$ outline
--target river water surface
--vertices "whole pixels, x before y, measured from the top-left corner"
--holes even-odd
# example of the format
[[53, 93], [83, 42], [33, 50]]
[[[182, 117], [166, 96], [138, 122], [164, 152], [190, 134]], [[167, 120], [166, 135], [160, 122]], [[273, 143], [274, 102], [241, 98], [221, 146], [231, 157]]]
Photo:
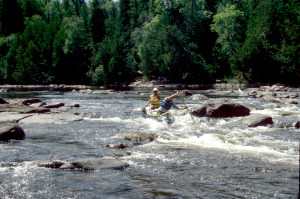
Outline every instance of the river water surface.
[[[26, 134], [25, 140], [0, 144], [0, 198], [298, 198], [299, 190], [299, 129], [291, 128], [282, 128], [283, 124], [299, 121], [300, 115], [299, 105], [264, 103], [257, 99], [246, 97], [229, 96], [231, 100], [250, 108], [251, 113], [262, 113], [272, 116], [275, 124], [271, 127], [262, 127], [250, 128], [236, 123], [243, 118], [195, 118], [195, 124], [185, 110], [171, 110], [175, 117], [175, 122], [171, 125], [142, 117], [140, 108], [145, 105], [151, 93], [151, 89], [140, 89], [106, 95], [87, 95], [68, 92], [47, 91], [31, 92], [12, 92], [0, 96], [6, 99], [13, 98], [40, 98], [48, 104], [62, 102], [69, 106], [75, 103], [80, 104], [80, 109], [68, 109], [67, 112], [77, 112], [85, 116], [83, 121], [64, 124], [21, 124]], [[90, 157], [99, 157], [122, 160], [130, 165], [127, 169], [121, 171], [115, 170], [92, 171], [86, 172], [57, 170], [37, 167], [38, 164], [57, 160], [58, 161], [75, 160]], [[159, 135], [157, 140], [122, 150], [107, 148], [107, 144], [132, 143], [124, 140], [124, 134], [136, 132], [153, 133]], [[206, 101], [194, 101], [184, 98], [189, 107], [198, 106]], [[193, 91], [207, 95], [210, 99], [224, 97], [212, 95], [207, 91]], [[166, 91], [160, 93], [162, 98], [173, 92]], [[183, 105], [179, 99], [174, 99], [178, 106]]]

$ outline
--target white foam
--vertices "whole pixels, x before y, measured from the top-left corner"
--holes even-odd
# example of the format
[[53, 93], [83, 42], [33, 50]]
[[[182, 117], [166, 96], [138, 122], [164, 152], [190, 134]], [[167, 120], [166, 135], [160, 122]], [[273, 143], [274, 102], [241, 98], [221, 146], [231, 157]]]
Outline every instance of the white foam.
[[[274, 146], [273, 148], [269, 146], [264, 145], [260, 145], [256, 146], [248, 145], [247, 144], [252, 138], [248, 136], [241, 135], [240, 137], [229, 138], [220, 134], [205, 134], [199, 137], [194, 136], [187, 138], [180, 138], [177, 140], [171, 140], [159, 139], [159, 141], [167, 144], [176, 145], [187, 145], [190, 147], [197, 147], [218, 150], [226, 151], [230, 153], [236, 153], [249, 156], [261, 158], [271, 162], [277, 162], [290, 164], [297, 165], [298, 163], [298, 154], [293, 150], [280, 150], [279, 147]], [[289, 146], [296, 147], [298, 143], [292, 143], [288, 142]], [[272, 141], [277, 144], [285, 141]], [[264, 139], [264, 142], [269, 142]], [[259, 139], [256, 136], [255, 139]]]

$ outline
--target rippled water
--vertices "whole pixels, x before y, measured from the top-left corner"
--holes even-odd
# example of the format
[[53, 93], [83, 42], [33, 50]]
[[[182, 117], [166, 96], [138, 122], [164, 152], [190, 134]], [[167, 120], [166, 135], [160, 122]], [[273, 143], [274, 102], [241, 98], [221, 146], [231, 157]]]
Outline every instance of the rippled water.
[[[273, 127], [246, 128], [235, 123], [242, 118], [213, 119], [209, 118], [196, 118], [194, 124], [186, 111], [172, 110], [176, 120], [172, 125], [141, 117], [140, 108], [146, 104], [151, 90], [133, 90], [107, 95], [85, 95], [68, 92], [45, 91], [41, 92], [12, 92], [1, 97], [7, 98], [40, 98], [48, 103], [63, 102], [67, 105], [80, 104], [80, 109], [67, 109], [68, 112], [78, 112], [86, 117], [83, 121], [66, 124], [21, 124], [26, 134], [26, 139], [22, 141], [0, 144], [0, 198], [156, 198], [298, 198], [299, 186], [299, 129], [291, 128], [281, 128], [282, 124], [299, 121], [300, 113], [299, 105], [294, 105], [263, 103], [256, 99], [245, 97], [229, 97], [234, 101], [251, 108], [251, 113], [261, 113], [271, 115], [275, 124]], [[37, 167], [37, 164], [56, 160], [61, 161], [80, 159], [89, 157], [102, 157], [123, 160], [131, 165], [124, 171], [109, 170], [86, 172], [56, 170]], [[124, 140], [124, 134], [133, 132], [155, 133], [159, 136], [156, 141], [122, 150], [107, 148], [106, 144], [132, 143]], [[191, 107], [199, 105], [206, 101], [192, 101], [186, 98], [187, 105]], [[207, 91], [193, 91], [207, 95], [211, 98], [217, 98], [222, 96], [213, 96]], [[165, 91], [160, 92], [162, 98], [171, 92]], [[176, 104], [181, 105], [180, 99], [175, 99]]]

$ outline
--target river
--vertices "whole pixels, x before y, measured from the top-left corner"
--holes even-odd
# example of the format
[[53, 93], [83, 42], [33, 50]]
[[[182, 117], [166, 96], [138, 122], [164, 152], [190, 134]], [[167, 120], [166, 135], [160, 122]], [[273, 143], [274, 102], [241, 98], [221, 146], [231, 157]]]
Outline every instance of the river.
[[[35, 91], [29, 92], [15, 91], [0, 95], [3, 99], [14, 98], [38, 98], [44, 100], [47, 104], [62, 102], [67, 105], [80, 104], [80, 109], [68, 109], [67, 112], [77, 112], [84, 116], [84, 120], [65, 124], [21, 124], [26, 134], [25, 140], [0, 144], [0, 198], [143, 198], [298, 198], [299, 190], [299, 129], [293, 128], [282, 128], [282, 124], [299, 121], [300, 115], [299, 104], [286, 104], [264, 103], [257, 99], [247, 97], [214, 95], [205, 90], [195, 90], [194, 93], [201, 93], [211, 98], [219, 98], [228, 97], [233, 101], [250, 108], [251, 113], [260, 113], [271, 115], [275, 124], [271, 127], [261, 127], [251, 128], [240, 125], [233, 125], [242, 118], [224, 118], [218, 119], [202, 117], [195, 117], [195, 123], [185, 110], [171, 110], [175, 117], [175, 122], [171, 125], [151, 119], [146, 119], [141, 116], [140, 108], [145, 105], [151, 93], [151, 89], [135, 89], [106, 95], [86, 94], [78, 94], [70, 92], [50, 91]], [[37, 167], [38, 164], [57, 160], [60, 161], [73, 160], [90, 157], [101, 157], [121, 160], [131, 165], [124, 170], [81, 171], [68, 171]], [[159, 135], [157, 140], [122, 150], [109, 148], [105, 145], [123, 143], [133, 143], [124, 139], [124, 134], [134, 132], [153, 133]], [[188, 107], [198, 106], [206, 101], [195, 101], [185, 98]], [[173, 92], [166, 90], [159, 92], [162, 98]], [[175, 103], [181, 107], [181, 100], [176, 98]]]

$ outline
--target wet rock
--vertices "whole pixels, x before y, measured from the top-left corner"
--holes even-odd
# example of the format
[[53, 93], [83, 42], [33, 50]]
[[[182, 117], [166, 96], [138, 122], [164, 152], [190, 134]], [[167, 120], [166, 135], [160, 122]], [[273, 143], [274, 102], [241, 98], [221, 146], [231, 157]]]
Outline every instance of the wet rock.
[[15, 104], [0, 104], [0, 112], [13, 112], [26, 114], [35, 113], [45, 113], [50, 112], [50, 109], [40, 108], [35, 108], [28, 106], [21, 105]]
[[272, 117], [266, 115], [260, 114], [253, 114], [249, 116], [248, 116], [243, 119], [243, 123], [249, 127], [266, 126], [272, 124], [274, 124], [272, 118]]
[[191, 100], [206, 100], [209, 98], [201, 94], [195, 94], [190, 97]]
[[91, 94], [94, 92], [90, 89], [83, 89], [78, 91], [74, 89], [71, 91], [74, 93], [87, 94]]
[[25, 99], [27, 100], [23, 100], [21, 103], [24, 105], [28, 106], [32, 104], [39, 103], [41, 103], [43, 101], [39, 99]]
[[62, 107], [66, 104], [63, 103], [59, 103], [55, 104], [51, 104], [43, 106], [43, 108], [49, 108], [47, 109], [58, 108]]
[[81, 106], [79, 104], [75, 104], [72, 106], [70, 107], [78, 108]]
[[295, 128], [300, 128], [300, 121], [298, 121], [297, 123], [296, 121]]
[[21, 120], [20, 123], [23, 124], [63, 124], [68, 123], [74, 121], [79, 121], [83, 120], [83, 116], [79, 115], [75, 115], [70, 113], [63, 112], [61, 113], [54, 113], [42, 114], [38, 114], [32, 115], [32, 116]]
[[279, 128], [291, 128], [295, 127], [295, 124], [291, 123], [282, 123], [284, 124], [279, 124]]
[[7, 102], [2, 98], [0, 98], [0, 104], [8, 104], [8, 102]]
[[120, 144], [110, 144], [106, 145], [106, 147], [111, 148], [120, 149], [124, 149], [128, 147], [128, 146], [122, 143]]
[[298, 101], [294, 100], [291, 100], [286, 103], [290, 104], [298, 104]]
[[191, 96], [194, 94], [192, 92], [187, 90], [182, 90], [184, 91], [180, 91], [180, 95], [183, 96]]
[[126, 134], [124, 138], [126, 140], [128, 140], [140, 142], [150, 141], [150, 142], [155, 140], [157, 137], [158, 136], [154, 134], [140, 133], [128, 133], [130, 134]]
[[62, 162], [54, 161], [56, 162], [53, 162], [45, 164], [41, 164], [37, 165], [40, 167], [51, 168], [59, 168], [64, 164], [66, 163]]
[[270, 95], [266, 95], [262, 97], [261, 100], [263, 102], [278, 103], [285, 103], [283, 101], [274, 97]]
[[42, 113], [46, 113], [51, 112], [51, 110], [46, 108], [34, 108], [32, 109], [27, 111], [21, 112], [19, 113], [29, 114], [33, 113], [37, 113], [41, 114]]
[[225, 99], [219, 99], [217, 100], [213, 100], [206, 103], [197, 108], [193, 108], [191, 112], [196, 116], [201, 117], [205, 117], [203, 116], [210, 117], [218, 118], [225, 117], [237, 117], [246, 116], [250, 114], [250, 110], [246, 107], [236, 103], [233, 103]]
[[88, 159], [84, 159], [75, 161], [64, 162], [60, 162], [56, 161], [51, 163], [44, 164], [40, 164], [37, 166], [42, 167], [51, 168], [55, 168], [63, 170], [75, 170], [79, 171], [98, 170], [106, 169], [123, 170], [130, 165], [129, 164], [122, 161], [110, 159], [96, 158], [92, 158]]
[[12, 112], [0, 112], [0, 126], [2, 122], [3, 123], [17, 123], [21, 120], [32, 116], [32, 114], [23, 114]]
[[25, 138], [25, 134], [23, 130], [20, 126], [15, 123], [0, 123], [0, 141], [18, 140], [21, 140]]
[[255, 89], [251, 90], [248, 94], [250, 96], [251, 96], [255, 97], [258, 93], [259, 92]]
[[121, 149], [130, 148], [132, 147], [141, 145], [141, 143], [136, 142], [138, 143], [122, 144], [124, 143], [116, 144], [107, 144], [106, 147], [110, 148]]

